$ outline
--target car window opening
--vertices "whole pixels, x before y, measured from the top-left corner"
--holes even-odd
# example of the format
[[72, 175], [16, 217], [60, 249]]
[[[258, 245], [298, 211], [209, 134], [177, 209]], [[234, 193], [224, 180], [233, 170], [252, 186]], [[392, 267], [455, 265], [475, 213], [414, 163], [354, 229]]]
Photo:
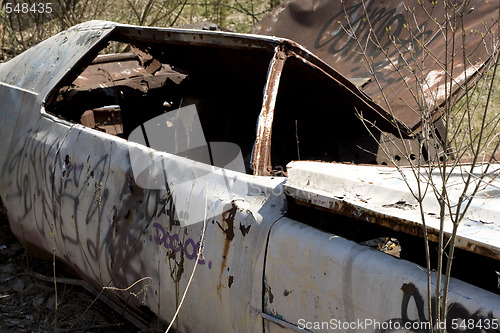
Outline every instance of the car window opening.
[[[76, 123], [129, 140], [132, 132], [148, 121], [160, 115], [191, 105], [195, 106], [200, 120], [204, 138], [209, 148], [219, 142], [231, 143], [239, 147], [244, 160], [245, 170], [249, 175], [253, 172], [250, 161], [255, 137], [256, 126], [261, 107], [268, 66], [272, 53], [266, 50], [223, 49], [212, 46], [205, 47], [186, 45], [149, 44], [133, 43], [116, 43], [112, 46], [108, 46], [69, 84], [62, 86], [50, 100], [46, 107], [47, 112], [70, 122]], [[167, 150], [156, 147], [151, 147], [158, 150]]]
[[[85, 69], [68, 84], [59, 88], [46, 107], [48, 112], [65, 120], [127, 139], [134, 130], [155, 117], [191, 105], [195, 105], [208, 149], [211, 142], [229, 142], [239, 146], [244, 162], [246, 174], [253, 174], [251, 159], [256, 137], [256, 132], [272, 50], [240, 48], [224, 48], [211, 45], [201, 45], [154, 43], [122, 38], [116, 41], [109, 42]], [[346, 95], [336, 82], [320, 70], [304, 63], [300, 58], [291, 56], [287, 59], [280, 82], [274, 114], [271, 144], [272, 175], [286, 175], [286, 163], [295, 160], [317, 160], [329, 162], [341, 162], [377, 164], [377, 143], [370, 136], [357, 116], [356, 101]], [[166, 151], [160, 147], [151, 148]]]

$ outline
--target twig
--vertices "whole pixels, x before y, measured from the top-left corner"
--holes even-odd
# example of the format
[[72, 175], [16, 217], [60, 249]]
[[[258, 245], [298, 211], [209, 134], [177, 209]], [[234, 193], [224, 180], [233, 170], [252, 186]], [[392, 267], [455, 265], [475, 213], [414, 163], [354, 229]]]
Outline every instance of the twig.
[[[197, 256], [196, 260], [185, 290], [175, 313], [170, 323], [165, 332], [166, 333], [168, 333], [170, 329], [175, 321], [182, 306], [184, 300], [193, 278], [197, 267], [198, 265], [198, 261], [201, 255], [204, 242], [204, 239], [206, 227], [206, 220], [208, 201], [208, 194], [206, 194], [206, 198], [204, 215], [203, 226], [202, 232], [200, 240], [200, 245], [198, 249]], [[208, 184], [206, 184], [205, 188], [208, 188]]]

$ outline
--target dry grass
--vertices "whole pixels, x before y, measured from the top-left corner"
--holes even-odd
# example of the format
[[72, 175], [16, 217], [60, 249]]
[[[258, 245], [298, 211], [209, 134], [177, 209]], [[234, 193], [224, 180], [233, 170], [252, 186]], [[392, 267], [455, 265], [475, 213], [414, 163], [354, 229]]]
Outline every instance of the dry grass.
[[[100, 301], [94, 303], [90, 309], [86, 311], [89, 306], [95, 297], [81, 286], [63, 283], [58, 283], [58, 307], [57, 316], [54, 310], [55, 301], [54, 284], [50, 281], [52, 277], [52, 263], [28, 256], [23, 248], [12, 234], [9, 229], [5, 210], [0, 199], [0, 332], [53, 332], [57, 330], [65, 332], [73, 325], [71, 332], [132, 332], [137, 331], [120, 316]], [[57, 265], [57, 277], [70, 277], [67, 272]], [[79, 322], [75, 323], [76, 314], [86, 313]], [[40, 274], [49, 277], [49, 279], [39, 279]]]
[[91, 20], [105, 20], [128, 24], [147, 26], [169, 27], [189, 24], [206, 21], [210, 21], [236, 32], [246, 32], [278, 3], [274, 0], [202, 0], [198, 1], [176, 0], [125, 0], [113, 1], [93, 0], [66, 1], [63, 5], [57, 5], [63, 2], [53, 2], [53, 10], [52, 14], [26, 13], [7, 13], [4, 6], [0, 12], [0, 61], [7, 61], [18, 54], [57, 33], [79, 23]]
[[[500, 78], [499, 67], [493, 79], [493, 70], [487, 71], [475, 87], [471, 87], [471, 92], [468, 100], [464, 97], [456, 103], [452, 111], [453, 115], [450, 128], [452, 133], [457, 132], [452, 143], [455, 152], [463, 151], [465, 153], [461, 158], [468, 159], [472, 158], [471, 150], [464, 147], [477, 146], [482, 126], [484, 128], [480, 155], [485, 158], [500, 152], [495, 148], [496, 144], [499, 140], [498, 133], [500, 118]], [[491, 91], [489, 103], [487, 104], [490, 87]]]

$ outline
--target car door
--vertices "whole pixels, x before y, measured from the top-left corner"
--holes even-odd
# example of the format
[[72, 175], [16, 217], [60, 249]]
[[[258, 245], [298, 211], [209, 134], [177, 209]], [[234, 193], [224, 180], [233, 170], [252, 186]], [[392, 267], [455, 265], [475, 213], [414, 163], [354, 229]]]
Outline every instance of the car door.
[[[191, 106], [177, 111], [177, 115], [161, 115], [144, 123], [131, 133], [128, 141], [81, 125], [73, 125], [60, 148], [54, 174], [54, 186], [60, 203], [55, 238], [58, 253], [78, 272], [94, 282], [97, 289], [117, 294], [132, 306], [146, 305], [164, 321], [170, 321], [179, 306], [189, 282], [189, 288], [175, 324], [179, 329], [219, 331], [259, 331], [261, 326], [262, 280], [266, 241], [271, 225], [283, 214], [285, 203], [282, 193], [274, 196], [273, 191], [283, 180], [257, 177], [229, 169], [238, 169], [238, 149], [227, 155], [227, 147], [235, 147], [229, 143], [207, 143], [199, 129], [196, 108]], [[169, 140], [176, 140], [177, 151], [168, 149]], [[221, 163], [219, 167], [211, 165], [210, 160]]]

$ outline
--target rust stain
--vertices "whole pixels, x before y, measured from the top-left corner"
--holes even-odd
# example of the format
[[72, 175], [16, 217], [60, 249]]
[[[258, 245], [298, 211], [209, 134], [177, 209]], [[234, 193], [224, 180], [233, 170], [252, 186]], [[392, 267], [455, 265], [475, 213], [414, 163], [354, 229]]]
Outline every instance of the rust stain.
[[65, 160], [64, 162], [67, 167], [71, 166], [71, 157], [68, 155], [65, 156]]
[[231, 204], [232, 205], [231, 209], [230, 209], [222, 214], [222, 223], [228, 226], [225, 229], [218, 221], [217, 224], [225, 234], [226, 240], [226, 244], [234, 239], [234, 218], [236, 213], [237, 207], [233, 201]]
[[276, 47], [274, 55], [271, 61], [264, 93], [264, 98], [258, 123], [257, 136], [255, 144], [254, 155], [252, 163], [254, 170], [254, 174], [258, 176], [272, 175], [271, 160], [271, 139], [272, 127], [274, 116], [274, 109], [278, 92], [278, 89], [282, 71], [287, 55], [283, 47]]
[[266, 282], [265, 287], [265, 295], [266, 293], [265, 300], [265, 301], [266, 306], [268, 302], [271, 303], [273, 303], [274, 299], [274, 295], [272, 293], [271, 286], [269, 286]]
[[133, 209], [128, 211], [125, 217], [128, 221], [129, 224], [132, 224], [133, 221], [136, 213], [136, 209]]
[[[458, 242], [457, 246], [456, 247], [464, 249], [470, 252], [472, 252], [483, 256], [492, 258], [493, 259], [497, 259], [500, 257], [500, 253], [499, 252], [492, 249], [482, 246], [483, 245], [474, 244], [468, 241], [464, 240], [460, 237], [457, 236]], [[445, 237], [446, 241], [449, 237]], [[463, 242], [465, 242], [465, 245], [463, 245]]]
[[[228, 254], [229, 249], [231, 241], [234, 239], [234, 218], [236, 214], [237, 208], [237, 207], [233, 201], [231, 204], [233, 206], [222, 214], [222, 226], [218, 221], [217, 224], [224, 233], [225, 235], [225, 243], [223, 253], [223, 258], [220, 270], [219, 283], [217, 287], [218, 292], [220, 297], [221, 293], [222, 277], [224, 269], [226, 265]], [[223, 227], [226, 226], [226, 228]]]
[[[422, 225], [413, 221], [381, 213], [364, 208], [342, 200], [331, 200], [327, 202], [322, 202], [312, 199], [307, 202], [295, 197], [296, 202], [301, 205], [312, 206], [317, 209], [324, 210], [328, 210], [346, 216], [371, 223], [380, 225], [393, 230], [422, 238], [424, 237]], [[479, 244], [474, 244], [462, 238], [457, 236], [457, 242], [456, 247], [487, 257], [497, 260], [500, 255], [497, 251]], [[439, 230], [431, 228], [427, 228], [428, 239], [432, 242], [437, 242], [439, 238]], [[445, 233], [445, 242], [449, 239], [450, 235]]]

